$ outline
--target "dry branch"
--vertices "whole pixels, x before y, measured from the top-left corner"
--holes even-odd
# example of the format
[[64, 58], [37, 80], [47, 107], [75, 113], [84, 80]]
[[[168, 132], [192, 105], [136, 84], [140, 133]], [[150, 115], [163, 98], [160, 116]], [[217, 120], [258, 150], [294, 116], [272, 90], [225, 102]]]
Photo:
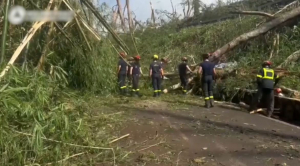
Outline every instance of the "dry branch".
[[128, 23], [130, 32], [132, 33], [133, 29], [133, 23], [131, 14], [130, 5], [130, 0], [126, 0], [127, 11], [128, 17]]
[[297, 8], [287, 13], [283, 14], [277, 18], [274, 19], [269, 22], [266, 23], [260, 27], [250, 32], [243, 34], [238, 37], [234, 39], [230, 42], [226, 44], [222, 47], [216, 50], [210, 58], [210, 60], [214, 61], [218, 61], [221, 56], [230, 51], [243, 42], [244, 42], [248, 41], [273, 29], [285, 22], [292, 19], [297, 18], [299, 15], [300, 17], [300, 7]]
[[251, 15], [255, 15], [262, 16], [270, 18], [274, 18], [274, 16], [272, 14], [264, 12], [258, 11], [233, 11], [229, 13], [236, 14]]
[[[113, 148], [98, 147], [92, 146], [77, 145], [77, 144], [68, 143], [56, 140], [47, 138], [45, 137], [41, 137], [41, 139], [51, 142], [53, 142], [63, 144], [70, 146], [84, 148], [91, 149], [106, 150], [111, 150], [113, 152], [114, 158], [114, 166], [115, 164], [115, 153]], [[22, 132], [14, 130], [13, 128], [7, 128], [14, 132], [21, 135], [26, 136], [34, 137], [34, 135], [27, 133]]]
[[109, 142], [109, 144], [111, 144], [120, 140], [129, 136], [131, 134], [127, 134], [125, 135], [120, 137]]

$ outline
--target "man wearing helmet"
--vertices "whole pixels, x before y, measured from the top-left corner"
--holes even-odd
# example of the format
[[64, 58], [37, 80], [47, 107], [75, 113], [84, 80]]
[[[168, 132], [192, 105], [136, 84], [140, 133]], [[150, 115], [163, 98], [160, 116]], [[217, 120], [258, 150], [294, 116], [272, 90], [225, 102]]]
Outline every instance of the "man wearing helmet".
[[128, 90], [129, 92], [131, 88], [132, 90], [132, 79], [133, 79], [130, 74], [131, 69], [135, 59], [133, 58], [135, 57], [129, 57], [127, 61], [128, 61], [129, 65], [128, 64], [127, 77], [127, 84]]
[[202, 80], [203, 91], [205, 96], [205, 106], [206, 108], [213, 107], [214, 105], [214, 99], [213, 92], [214, 80], [216, 73], [215, 68], [215, 64], [214, 64], [211, 62], [209, 62], [209, 58], [210, 54], [202, 54], [204, 60], [205, 61], [200, 64], [198, 73], [203, 75], [202, 76], [201, 80]]
[[158, 55], [154, 55], [153, 57], [154, 61], [151, 63], [149, 71], [150, 71], [149, 75], [152, 79], [152, 83], [154, 91], [154, 93], [153, 97], [159, 97], [161, 93], [161, 81], [163, 77], [164, 73], [161, 65], [159, 61], [158, 63]]
[[126, 54], [122, 52], [120, 54], [120, 59], [118, 63], [118, 68], [117, 72], [118, 76], [118, 80], [120, 91], [121, 94], [124, 95], [126, 94], [126, 77], [128, 69], [128, 66], [125, 60], [124, 59], [126, 56]]
[[187, 72], [188, 71], [192, 72], [188, 65], [187, 64], [187, 58], [185, 57], [182, 58], [182, 62], [183, 63], [179, 64], [178, 68], [180, 79], [183, 92], [185, 95], [187, 92], [187, 87], [188, 83]]
[[132, 66], [130, 70], [130, 74], [132, 77], [133, 88], [132, 89], [132, 94], [134, 97], [138, 97], [139, 95], [139, 82], [140, 74], [142, 74], [141, 69], [140, 63], [139, 62], [141, 58], [138, 54], [137, 56], [134, 57], [135, 62], [131, 64], [133, 65]]
[[257, 76], [257, 84], [258, 90], [251, 105], [249, 109], [249, 111], [257, 110], [257, 105], [260, 101], [262, 97], [266, 97], [265, 98], [267, 102], [267, 107], [268, 117], [271, 117], [272, 114], [274, 109], [274, 86], [276, 86], [279, 80], [279, 77], [274, 71], [271, 67], [272, 63], [270, 61], [266, 61], [262, 63], [262, 68], [259, 72]]

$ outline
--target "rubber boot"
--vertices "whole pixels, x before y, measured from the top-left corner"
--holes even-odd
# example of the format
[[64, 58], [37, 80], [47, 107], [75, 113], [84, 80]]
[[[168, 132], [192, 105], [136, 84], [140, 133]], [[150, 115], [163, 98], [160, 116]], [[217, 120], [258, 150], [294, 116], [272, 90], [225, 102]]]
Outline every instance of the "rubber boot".
[[160, 97], [161, 96], [161, 92], [158, 92], [157, 95], [157, 97]]
[[133, 97], [138, 97], [138, 92], [136, 90], [133, 94]]
[[214, 99], [210, 99], [210, 106], [213, 107], [214, 107]]
[[157, 97], [157, 93], [155, 92], [154, 91], [153, 97]]
[[210, 108], [210, 101], [209, 100], [205, 100], [205, 108]]
[[136, 97], [140, 97], [139, 91], [136, 91]]

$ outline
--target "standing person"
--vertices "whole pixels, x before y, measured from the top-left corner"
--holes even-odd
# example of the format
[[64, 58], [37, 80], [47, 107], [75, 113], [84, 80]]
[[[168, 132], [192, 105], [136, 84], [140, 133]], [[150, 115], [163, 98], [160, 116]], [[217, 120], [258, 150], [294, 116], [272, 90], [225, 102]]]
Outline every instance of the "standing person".
[[140, 96], [139, 95], [139, 82], [140, 76], [142, 72], [141, 71], [141, 67], [139, 62], [141, 58], [138, 54], [137, 56], [134, 57], [135, 62], [133, 63], [132, 64], [131, 71], [130, 69], [130, 74], [132, 77], [132, 84], [133, 82], [132, 89], [132, 95], [136, 97]]
[[182, 59], [182, 63], [180, 64], [179, 64], [178, 68], [180, 79], [183, 92], [185, 95], [187, 92], [187, 87], [188, 83], [187, 72], [188, 71], [192, 72], [188, 65], [187, 64], [187, 57], [183, 57]]
[[126, 54], [122, 52], [120, 54], [120, 59], [119, 59], [117, 72], [118, 76], [118, 81], [121, 95], [125, 95], [126, 93], [126, 77], [128, 69], [128, 66], [124, 59], [126, 56]]
[[276, 86], [279, 80], [279, 76], [275, 73], [273, 69], [271, 69], [271, 64], [273, 64], [269, 61], [265, 61], [262, 65], [262, 69], [259, 72], [257, 76], [257, 88], [258, 90], [256, 95], [255, 96], [249, 109], [249, 111], [256, 111], [257, 109], [257, 105], [260, 101], [262, 97], [265, 97], [267, 101], [267, 109], [268, 117], [272, 117], [271, 116], [274, 110], [274, 86]]
[[205, 106], [206, 108], [213, 107], [214, 105], [214, 99], [213, 92], [214, 80], [216, 73], [215, 68], [215, 64], [214, 64], [208, 60], [209, 58], [209, 54], [203, 54], [203, 56], [204, 62], [200, 64], [199, 70], [199, 74], [203, 73], [202, 74], [202, 79], [201, 77], [203, 88], [203, 89], [205, 97]]
[[162, 68], [160, 62], [158, 62], [158, 55], [154, 55], [153, 58], [154, 59], [150, 66], [150, 71], [149, 75], [151, 79], [152, 77], [152, 83], [154, 91], [154, 93], [153, 97], [159, 97], [161, 93], [161, 81], [163, 77], [164, 73]]
[[128, 90], [129, 92], [131, 88], [132, 90], [132, 76], [130, 74], [131, 69], [134, 62], [134, 57], [130, 57], [129, 59], [128, 57], [128, 64], [129, 62], [127, 73], [127, 84]]

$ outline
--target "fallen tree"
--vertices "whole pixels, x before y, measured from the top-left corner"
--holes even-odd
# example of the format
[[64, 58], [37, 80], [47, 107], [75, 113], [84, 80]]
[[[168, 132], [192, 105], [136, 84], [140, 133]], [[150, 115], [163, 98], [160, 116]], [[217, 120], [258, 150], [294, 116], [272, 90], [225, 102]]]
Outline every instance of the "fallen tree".
[[230, 51], [236, 47], [240, 44], [244, 42], [248, 41], [261, 35], [264, 34], [269, 31], [284, 23], [289, 20], [294, 19], [300, 16], [300, 7], [299, 7], [297, 8], [296, 8], [291, 11], [281, 15], [274, 19], [262, 25], [256, 29], [250, 32], [245, 33], [234, 39], [220, 48], [215, 51], [210, 58], [211, 61], [218, 62], [221, 56]]

